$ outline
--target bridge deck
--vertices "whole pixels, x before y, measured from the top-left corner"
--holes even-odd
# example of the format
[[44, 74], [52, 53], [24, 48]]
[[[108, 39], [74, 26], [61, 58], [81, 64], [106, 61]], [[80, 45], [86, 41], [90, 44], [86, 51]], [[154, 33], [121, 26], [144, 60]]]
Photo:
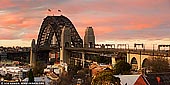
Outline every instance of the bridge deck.
[[114, 54], [120, 52], [124, 52], [134, 54], [149, 55], [154, 56], [152, 55], [156, 56], [160, 56], [169, 57], [170, 56], [170, 52], [168, 51], [160, 51], [154, 50], [156, 51], [145, 49], [147, 50], [141, 50], [137, 49], [139, 50], [133, 49], [123, 49], [109, 48], [75, 48], [69, 47], [71, 48], [65, 48], [66, 50], [74, 52], [79, 52], [94, 53], [99, 53], [110, 54]]

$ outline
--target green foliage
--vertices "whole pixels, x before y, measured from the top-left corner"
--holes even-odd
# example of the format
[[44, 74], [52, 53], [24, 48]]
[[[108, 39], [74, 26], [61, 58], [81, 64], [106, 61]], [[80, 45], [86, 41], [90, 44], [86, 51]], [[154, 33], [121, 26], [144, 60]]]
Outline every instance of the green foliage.
[[104, 63], [108, 64], [112, 61], [111, 60], [110, 61], [108, 57], [96, 55], [94, 58], [94, 62], [95, 61], [99, 63]]
[[41, 61], [37, 61], [36, 65], [33, 69], [33, 74], [36, 76], [41, 76], [43, 73], [45, 67], [46, 69], [46, 64], [45, 63]]
[[151, 68], [152, 72], [167, 72], [169, 68], [169, 66], [168, 59], [163, 58], [161, 57], [157, 57], [159, 58], [154, 58], [148, 59], [147, 63], [146, 61], [146, 66], [147, 68]]
[[115, 85], [120, 85], [120, 78], [113, 76], [114, 75], [113, 71], [109, 70], [105, 70], [101, 72], [97, 75], [96, 74], [96, 78], [95, 76], [92, 81], [92, 85], [110, 85], [111, 83]]
[[34, 77], [32, 69], [31, 68], [28, 74], [28, 78], [29, 78], [28, 82], [34, 82]]
[[5, 77], [3, 78], [6, 80], [12, 80], [12, 74], [7, 73]]
[[68, 71], [69, 69], [68, 74], [72, 77], [75, 75], [77, 75], [77, 71], [82, 69], [82, 67], [77, 65], [73, 66], [68, 66]]
[[114, 59], [117, 61], [123, 60], [126, 61], [127, 53], [123, 52], [119, 52], [116, 58]]
[[77, 71], [77, 76], [82, 79], [83, 78], [85, 77], [85, 72], [82, 68], [82, 70]]
[[55, 58], [52, 58], [49, 62], [50, 65], [54, 65], [54, 64], [56, 60]]
[[128, 63], [124, 61], [119, 61], [116, 65], [115, 63], [114, 70], [114, 74], [130, 74], [131, 65]]

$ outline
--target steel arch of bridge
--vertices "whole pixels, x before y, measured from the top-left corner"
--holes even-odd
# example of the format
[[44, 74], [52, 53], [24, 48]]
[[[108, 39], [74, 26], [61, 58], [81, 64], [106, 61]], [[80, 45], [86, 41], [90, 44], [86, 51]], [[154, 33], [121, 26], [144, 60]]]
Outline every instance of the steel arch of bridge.
[[55, 51], [56, 50], [59, 52], [61, 44], [61, 36], [62, 30], [65, 26], [66, 27], [70, 28], [71, 36], [71, 46], [76, 47], [82, 48], [83, 46], [83, 41], [79, 35], [71, 21], [66, 17], [61, 15], [62, 16], [47, 16], [42, 23], [39, 33], [37, 43], [37, 47], [38, 49], [36, 50], [45, 49], [50, 49], [52, 45], [51, 42], [53, 36], [55, 33], [56, 39], [56, 44], [55, 46], [53, 45], [55, 47]]

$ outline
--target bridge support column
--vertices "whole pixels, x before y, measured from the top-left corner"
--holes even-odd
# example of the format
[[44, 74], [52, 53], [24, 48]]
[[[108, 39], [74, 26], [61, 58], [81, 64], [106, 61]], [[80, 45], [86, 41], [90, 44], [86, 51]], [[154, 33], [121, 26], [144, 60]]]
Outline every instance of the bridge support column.
[[64, 48], [62, 49], [61, 47], [60, 52], [60, 63], [65, 63], [69, 64], [69, 55], [70, 57], [68, 50], [67, 52]]
[[115, 66], [116, 63], [115, 56], [112, 56], [111, 61], [112, 59], [112, 66]]
[[130, 60], [131, 56], [130, 58], [130, 52], [127, 52], [127, 61], [126, 62], [130, 64], [131, 64], [131, 58]]
[[140, 55], [139, 56], [140, 60], [139, 65], [140, 63], [139, 68], [140, 71], [142, 68], [142, 59], [141, 61], [142, 57], [142, 54], [140, 50]]
[[34, 67], [36, 64], [36, 52], [35, 39], [32, 40], [30, 55], [30, 63], [31, 67]]
[[83, 68], [84, 68], [85, 62], [85, 54], [86, 53], [82, 52], [82, 56], [81, 63]]
[[69, 60], [70, 54], [69, 56], [70, 53], [66, 50], [65, 49], [66, 47], [70, 47], [71, 45], [70, 46], [71, 42], [71, 36], [70, 31], [68, 27], [64, 27], [62, 31], [61, 38], [61, 42], [60, 55], [60, 61], [61, 63], [65, 63], [69, 64]]
[[87, 48], [95, 48], [95, 37], [94, 32], [92, 27], [87, 27], [86, 32], [85, 30], [84, 43], [84, 47]]

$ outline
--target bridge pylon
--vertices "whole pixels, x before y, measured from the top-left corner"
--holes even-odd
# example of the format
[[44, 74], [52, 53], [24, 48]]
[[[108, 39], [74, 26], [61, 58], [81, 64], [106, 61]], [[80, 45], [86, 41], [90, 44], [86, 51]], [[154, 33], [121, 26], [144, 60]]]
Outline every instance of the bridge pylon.
[[31, 44], [30, 57], [30, 63], [31, 67], [34, 67], [36, 64], [36, 48], [35, 39], [33, 39]]
[[64, 49], [67, 47], [71, 47], [71, 34], [70, 29], [66, 26], [65, 26], [62, 31], [61, 38], [61, 42], [60, 55], [60, 63], [65, 63], [69, 64], [69, 52], [66, 50]]
[[86, 32], [85, 30], [84, 43], [84, 47], [87, 48], [95, 48], [95, 37], [94, 32], [92, 27], [87, 27]]

